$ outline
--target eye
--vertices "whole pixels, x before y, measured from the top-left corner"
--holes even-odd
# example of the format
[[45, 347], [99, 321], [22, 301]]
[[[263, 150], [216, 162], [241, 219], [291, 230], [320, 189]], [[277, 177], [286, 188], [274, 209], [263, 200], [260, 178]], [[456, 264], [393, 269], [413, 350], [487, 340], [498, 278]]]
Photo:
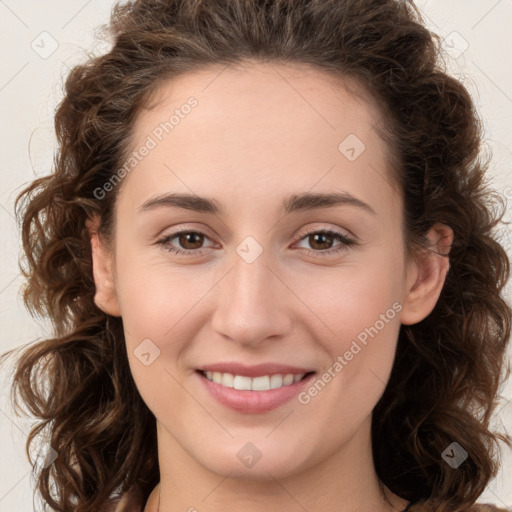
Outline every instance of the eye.
[[[319, 247], [320, 250], [313, 250], [315, 251], [308, 250], [305, 252], [309, 255], [320, 256], [322, 257], [331, 255], [335, 255], [347, 250], [351, 246], [355, 246], [357, 242], [343, 233], [328, 229], [329, 230], [314, 230], [309, 232], [302, 236], [301, 241], [305, 240], [309, 243], [311, 247]], [[334, 249], [324, 247], [326, 244], [332, 246], [328, 239], [333, 239], [337, 241], [341, 243]]]
[[[174, 254], [197, 255], [202, 254], [204, 250], [197, 247], [201, 245], [203, 239], [208, 237], [204, 233], [197, 231], [185, 230], [183, 231], [179, 231], [169, 235], [157, 241], [157, 244], [165, 247], [170, 252]], [[186, 248], [186, 251], [172, 246], [171, 241], [177, 238], [181, 246]]]
[[[314, 249], [315, 247], [319, 250], [306, 250], [306, 254], [317, 256], [324, 256], [336, 254], [346, 251], [349, 247], [357, 244], [357, 242], [343, 233], [328, 229], [326, 230], [314, 230], [302, 235], [300, 242], [306, 240]], [[168, 235], [156, 242], [157, 245], [161, 245], [169, 252], [173, 254], [180, 254], [190, 256], [197, 256], [202, 254], [208, 249], [201, 247], [205, 239], [209, 239], [206, 234], [199, 231], [187, 230], [183, 230]], [[322, 247], [326, 245], [332, 246], [330, 239], [338, 241], [339, 245], [334, 249]], [[173, 239], [178, 239], [178, 244], [185, 249], [176, 248], [172, 243]]]

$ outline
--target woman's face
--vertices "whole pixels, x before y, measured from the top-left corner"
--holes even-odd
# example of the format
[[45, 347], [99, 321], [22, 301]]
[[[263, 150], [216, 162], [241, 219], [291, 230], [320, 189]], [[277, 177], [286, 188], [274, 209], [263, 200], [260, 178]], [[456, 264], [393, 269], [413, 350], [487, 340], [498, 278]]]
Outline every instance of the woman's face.
[[[437, 299], [411, 305], [419, 270], [415, 263], [406, 264], [402, 231], [402, 199], [391, 180], [386, 146], [374, 130], [380, 116], [372, 107], [317, 71], [280, 65], [254, 64], [241, 68], [217, 68], [187, 74], [163, 85], [155, 107], [141, 112], [136, 122], [132, 150], [138, 152], [138, 162], [125, 176], [116, 202], [111, 313], [122, 315], [130, 366], [138, 390], [159, 423], [159, 450], [176, 464], [198, 465], [211, 472], [256, 478], [281, 477], [306, 470], [343, 454], [358, 457], [363, 446], [368, 454], [372, 410], [383, 393], [392, 369], [400, 323], [416, 323], [429, 313]], [[220, 383], [210, 382], [199, 370], [218, 364]], [[171, 195], [194, 195], [204, 200], [172, 199]], [[315, 372], [291, 386], [288, 382], [310, 372]], [[281, 380], [276, 374], [294, 374]], [[311, 194], [321, 199], [303, 199]]]

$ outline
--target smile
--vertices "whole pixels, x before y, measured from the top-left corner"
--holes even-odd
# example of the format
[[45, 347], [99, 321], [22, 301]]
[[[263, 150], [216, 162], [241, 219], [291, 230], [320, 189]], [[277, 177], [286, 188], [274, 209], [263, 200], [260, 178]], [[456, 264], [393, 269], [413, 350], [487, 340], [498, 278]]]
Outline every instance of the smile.
[[228, 388], [233, 388], [237, 390], [267, 391], [273, 389], [277, 389], [288, 386], [300, 381], [305, 377], [306, 373], [294, 374], [281, 374], [265, 375], [251, 378], [251, 377], [240, 375], [234, 375], [230, 373], [226, 373], [208, 371], [202, 372], [208, 380], [216, 383]]
[[315, 372], [288, 374], [259, 375], [254, 377], [229, 373], [197, 370], [195, 374], [199, 379], [200, 384], [209, 396], [222, 406], [243, 414], [263, 414], [278, 408], [296, 397], [314, 378]]

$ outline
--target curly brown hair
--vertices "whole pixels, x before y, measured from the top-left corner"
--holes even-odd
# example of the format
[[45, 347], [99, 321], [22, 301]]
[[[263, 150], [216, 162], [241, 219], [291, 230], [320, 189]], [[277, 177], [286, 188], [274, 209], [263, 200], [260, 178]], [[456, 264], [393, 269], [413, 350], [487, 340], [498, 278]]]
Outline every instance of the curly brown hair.
[[[459, 510], [472, 505], [498, 471], [499, 439], [512, 447], [510, 435], [489, 430], [501, 387], [511, 372], [504, 359], [510, 336], [512, 311], [502, 294], [509, 275], [509, 260], [495, 233], [504, 213], [504, 202], [485, 179], [489, 161], [481, 156], [482, 128], [469, 93], [459, 81], [448, 75], [442, 64], [440, 38], [425, 28], [421, 15], [411, 0], [232, 0], [209, 2], [202, 0], [139, 0], [114, 6], [109, 27], [114, 42], [110, 51], [72, 69], [65, 83], [65, 93], [54, 118], [59, 147], [51, 174], [32, 181], [18, 196], [15, 209], [21, 224], [24, 258], [20, 266], [25, 277], [24, 300], [31, 313], [51, 318], [55, 337], [26, 346], [18, 359], [11, 392], [18, 407], [18, 394], [32, 415], [40, 420], [29, 434], [26, 450], [40, 433], [49, 430], [48, 441], [59, 457], [38, 473], [37, 490], [55, 512], [113, 510], [121, 495], [127, 495], [142, 506], [159, 480], [156, 420], [140, 396], [129, 369], [121, 319], [104, 313], [95, 305], [90, 240], [86, 220], [100, 216], [100, 233], [107, 241], [112, 234], [112, 212], [119, 186], [99, 199], [96, 193], [127, 160], [135, 119], [162, 81], [216, 64], [232, 65], [248, 59], [305, 64], [336, 76], [354, 77], [361, 90], [386, 113], [378, 127], [395, 160], [395, 180], [404, 193], [404, 234], [410, 251], [426, 246], [426, 233], [437, 221], [452, 227], [454, 234], [449, 270], [439, 301], [431, 314], [417, 325], [401, 325], [395, 361], [386, 390], [373, 411], [372, 434], [373, 452], [378, 477], [395, 493], [413, 502], [422, 501], [434, 511]], [[470, 454], [456, 472], [440, 456], [451, 442], [457, 442]]]

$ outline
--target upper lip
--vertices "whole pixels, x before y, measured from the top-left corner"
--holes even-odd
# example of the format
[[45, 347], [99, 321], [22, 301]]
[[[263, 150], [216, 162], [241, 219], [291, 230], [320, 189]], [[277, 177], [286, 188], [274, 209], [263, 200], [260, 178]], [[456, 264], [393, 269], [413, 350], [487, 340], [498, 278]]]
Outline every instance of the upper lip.
[[268, 363], [250, 366], [241, 363], [233, 362], [221, 362], [219, 363], [205, 365], [198, 369], [201, 371], [210, 371], [250, 377], [254, 377], [278, 374], [303, 374], [312, 372], [314, 370], [276, 363]]

